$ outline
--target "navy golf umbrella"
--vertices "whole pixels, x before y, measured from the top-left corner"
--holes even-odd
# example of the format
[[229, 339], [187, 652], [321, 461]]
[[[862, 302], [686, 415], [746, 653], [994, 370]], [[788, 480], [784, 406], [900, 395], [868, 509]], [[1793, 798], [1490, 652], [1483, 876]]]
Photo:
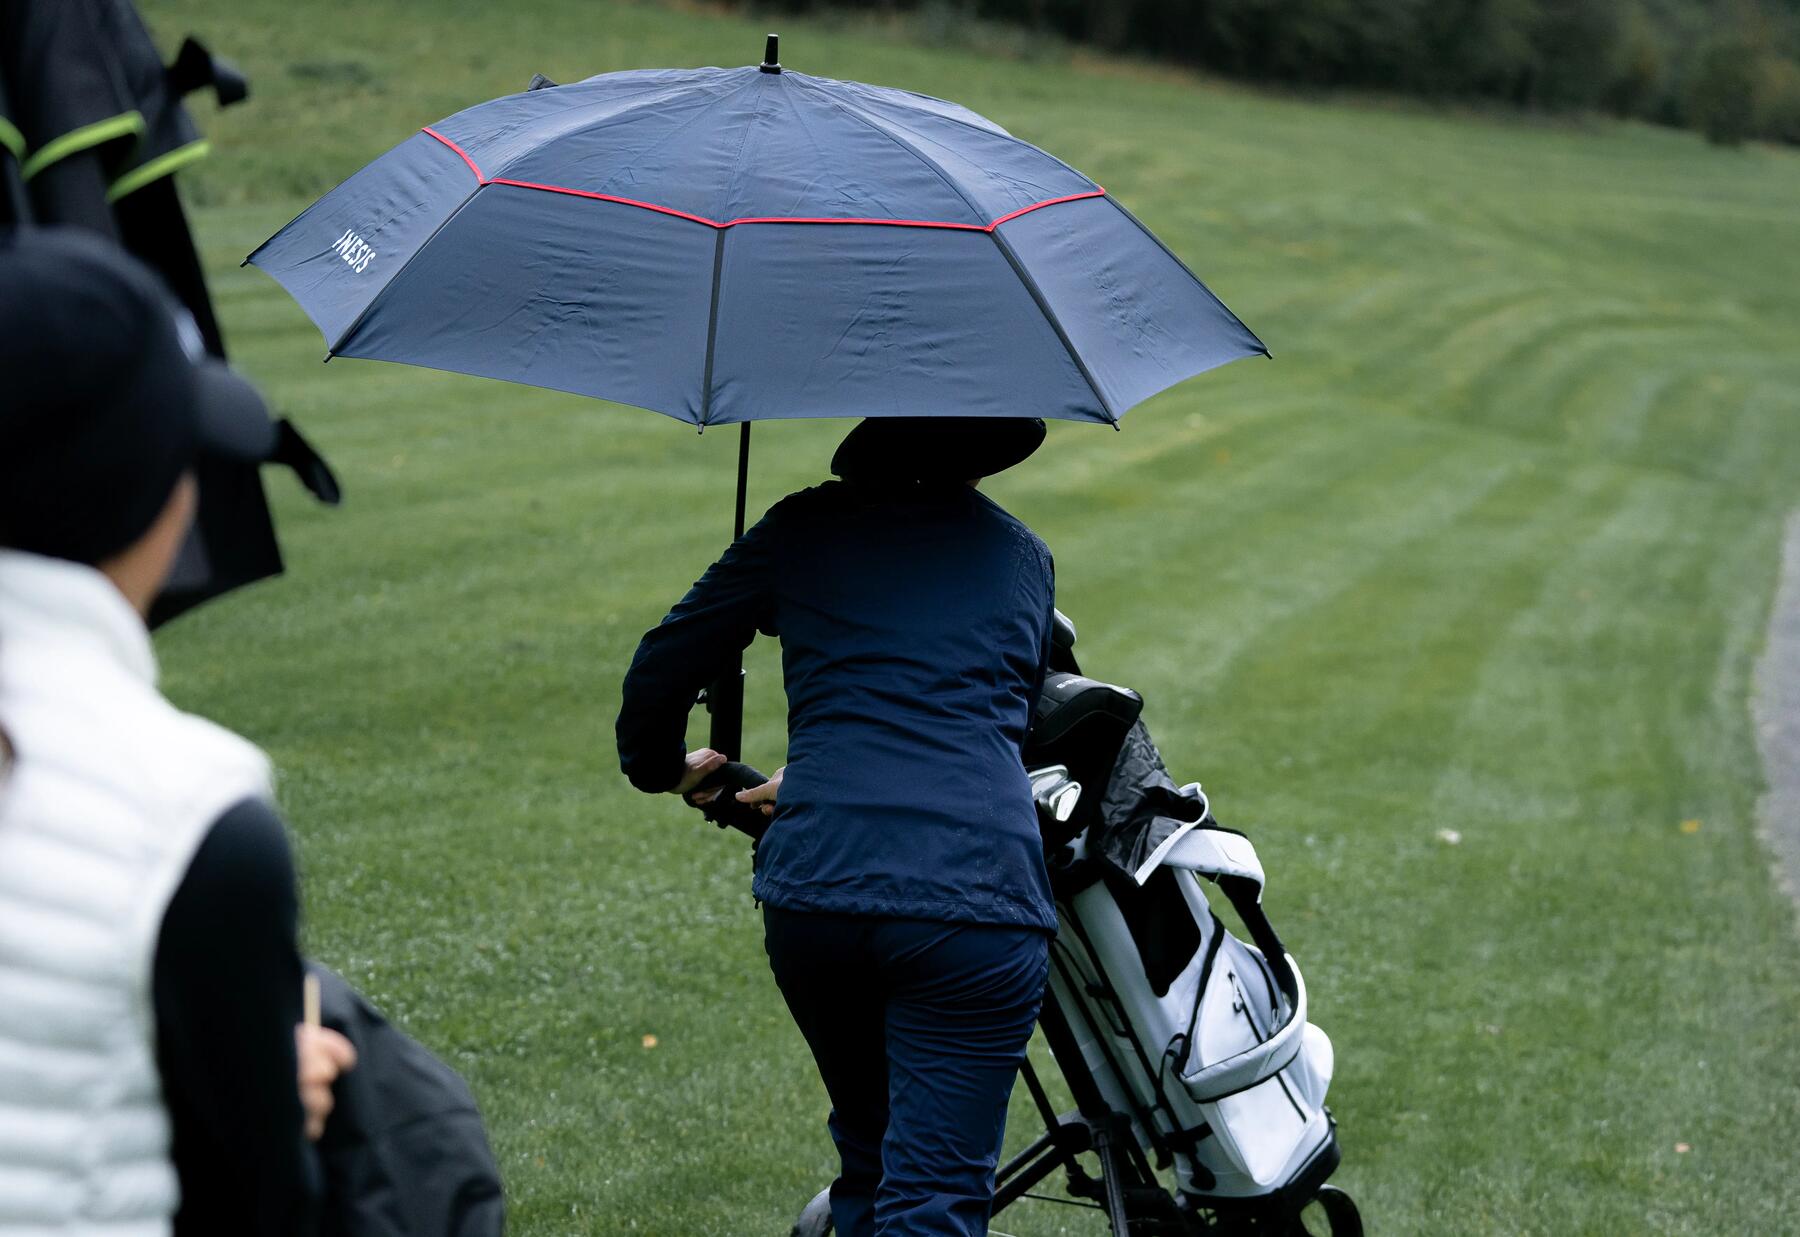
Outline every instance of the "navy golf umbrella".
[[[701, 427], [751, 421], [779, 418], [915, 416], [1041, 417], [1115, 424], [1129, 407], [1184, 378], [1266, 348], [1161, 242], [1092, 180], [964, 107], [918, 94], [783, 70], [772, 35], [761, 66], [616, 72], [561, 86], [537, 79], [533, 89], [478, 105], [422, 129], [327, 194], [247, 258], [282, 283], [324, 333], [330, 355], [389, 360], [516, 381], [644, 407]], [[743, 531], [744, 461], [740, 456], [738, 532]]]

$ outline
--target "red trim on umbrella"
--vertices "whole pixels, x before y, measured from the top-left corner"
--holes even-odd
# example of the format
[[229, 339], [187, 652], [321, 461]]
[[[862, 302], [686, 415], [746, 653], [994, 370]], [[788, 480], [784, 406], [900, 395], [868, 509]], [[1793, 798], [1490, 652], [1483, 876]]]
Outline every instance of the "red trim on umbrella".
[[1105, 195], [1103, 188], [1032, 203], [1002, 216], [985, 225], [956, 222], [881, 218], [745, 217], [719, 221], [669, 207], [622, 196], [506, 178], [487, 178], [463, 147], [429, 127], [421, 130], [454, 151], [472, 171], [480, 187], [493, 184], [616, 203], [684, 219], [721, 230], [742, 224], [829, 224], [931, 228], [991, 233], [1002, 224], [1045, 207]]
[[743, 217], [730, 220], [713, 226], [727, 228], [741, 224], [850, 224], [959, 230], [983, 232], [990, 231], [992, 226], [955, 222], [876, 218], [771, 217]]
[[996, 219], [982, 230], [991, 232], [1003, 223], [1048, 206], [1079, 200], [1103, 196], [1105, 191], [1097, 186], [1096, 190], [1073, 194], [1037, 202], [1011, 212]]
[[485, 184], [495, 184], [611, 202], [678, 217], [716, 228], [727, 226], [707, 218], [664, 206], [629, 198], [590, 191], [503, 178], [495, 178], [481, 182]]
[[421, 130], [448, 147], [459, 155], [475, 176], [479, 184], [484, 185], [488, 182], [475, 162], [461, 146], [428, 126]]

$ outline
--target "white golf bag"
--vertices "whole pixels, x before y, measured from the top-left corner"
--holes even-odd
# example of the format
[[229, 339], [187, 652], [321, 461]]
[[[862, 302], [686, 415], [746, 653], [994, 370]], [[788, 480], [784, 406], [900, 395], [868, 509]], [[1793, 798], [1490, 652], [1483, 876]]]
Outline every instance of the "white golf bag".
[[[1137, 874], [1135, 890], [1102, 878], [1064, 898], [1049, 984], [1087, 1069], [1110, 1109], [1129, 1115], [1139, 1143], [1169, 1147], [1176, 1177], [1195, 1196], [1248, 1199], [1269, 1195], [1306, 1176], [1316, 1160], [1335, 1154], [1333, 1124], [1323, 1105], [1333, 1063], [1330, 1041], [1307, 1020], [1306, 990], [1298, 968], [1281, 947], [1260, 906], [1264, 874], [1253, 846], [1243, 835], [1198, 821], [1171, 835]], [[1208, 903], [1208, 891], [1231, 905], [1261, 948], [1234, 937]], [[1056, 769], [1040, 772], [1040, 785], [1054, 787]]]
[[[1251, 1233], [1361, 1235], [1360, 1217], [1347, 1193], [1324, 1183], [1341, 1159], [1333, 1119], [1324, 1104], [1334, 1056], [1326, 1034], [1309, 1023], [1305, 981], [1263, 910], [1264, 870], [1250, 839], [1217, 823], [1199, 783], [1176, 786], [1140, 718], [1144, 702], [1136, 692], [1082, 676], [1073, 656], [1074, 628], [1059, 613], [1051, 664], [1026, 751], [1060, 917], [1041, 1027], [1077, 1104], [1077, 1113], [1055, 1116], [1030, 1070], [1023, 1077], [1051, 1132], [999, 1170], [996, 1205], [1021, 1197], [1084, 1142], [1103, 1160], [1098, 1183], [1071, 1166], [1069, 1192], [1102, 1205], [1117, 1234]], [[1220, 913], [1236, 920], [1248, 940], [1235, 936]]]

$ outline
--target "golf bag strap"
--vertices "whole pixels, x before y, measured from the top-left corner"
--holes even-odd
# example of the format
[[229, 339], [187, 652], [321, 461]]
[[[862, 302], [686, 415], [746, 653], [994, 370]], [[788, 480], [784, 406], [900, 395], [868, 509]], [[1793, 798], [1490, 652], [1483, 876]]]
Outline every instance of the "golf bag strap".
[[1265, 882], [1264, 871], [1250, 838], [1238, 832], [1222, 828], [1209, 816], [1179, 836], [1165, 852], [1160, 865], [1189, 871], [1210, 878], [1226, 897], [1274, 972], [1278, 986], [1292, 1004], [1297, 989], [1284, 948], [1260, 904]]
[[[1243, 834], [1221, 827], [1208, 815], [1191, 826], [1177, 832], [1163, 843], [1135, 877], [1141, 885], [1155, 865], [1190, 870], [1215, 879], [1240, 878], [1254, 883], [1259, 894], [1265, 882], [1263, 869], [1253, 844]], [[1199, 784], [1193, 784], [1188, 789], [1199, 795]]]

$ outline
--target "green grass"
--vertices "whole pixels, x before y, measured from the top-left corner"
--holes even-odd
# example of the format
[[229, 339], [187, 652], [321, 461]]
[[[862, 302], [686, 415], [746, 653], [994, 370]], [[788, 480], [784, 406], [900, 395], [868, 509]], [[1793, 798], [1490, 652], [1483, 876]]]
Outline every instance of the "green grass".
[[[1178, 775], [1205, 779], [1223, 820], [1252, 831], [1274, 878], [1269, 903], [1308, 973], [1316, 1019], [1335, 1039], [1347, 1184], [1380, 1234], [1770, 1234], [1800, 1227], [1800, 952], [1751, 825], [1759, 777], [1745, 699], [1772, 592], [1780, 520], [1800, 485], [1800, 159], [1791, 152], [1710, 150], [1693, 136], [1635, 126], [1563, 126], [1261, 96], [1166, 72], [1032, 47], [1017, 61], [910, 42], [906, 28], [789, 18], [781, 25], [789, 64], [958, 98], [1085, 169], [1157, 229], [1269, 343], [1276, 356], [1189, 382], [1131, 413], [1123, 433], [1059, 425], [1041, 454], [992, 489], [1050, 542], [1090, 671], [1143, 690], [1152, 726]], [[332, 457], [350, 498], [332, 513], [272, 480], [291, 573], [177, 624], [158, 639], [172, 696], [249, 734], [274, 754], [302, 859], [309, 945], [467, 1075], [486, 1109], [521, 1233], [776, 1234], [831, 1171], [822, 1092], [765, 969], [743, 847], [620, 779], [610, 743], [618, 682], [636, 639], [716, 553], [728, 526], [734, 434], [695, 434], [654, 415], [468, 378], [352, 361], [321, 367], [318, 335], [273, 283], [234, 262], [320, 192], [420, 126], [544, 72], [559, 80], [629, 66], [751, 62], [765, 26], [704, 11], [629, 5], [159, 0], [144, 7], [167, 48], [190, 28], [246, 67], [256, 94], [245, 108], [201, 115], [218, 153], [186, 182], [234, 356]], [[757, 430], [753, 505], [821, 477], [841, 425], [781, 424]], [[751, 655], [750, 757], [781, 760], [782, 704], [773, 648]], [[1099, 1231], [1069, 1209], [1026, 1203], [999, 1227], [1019, 1235]]]

